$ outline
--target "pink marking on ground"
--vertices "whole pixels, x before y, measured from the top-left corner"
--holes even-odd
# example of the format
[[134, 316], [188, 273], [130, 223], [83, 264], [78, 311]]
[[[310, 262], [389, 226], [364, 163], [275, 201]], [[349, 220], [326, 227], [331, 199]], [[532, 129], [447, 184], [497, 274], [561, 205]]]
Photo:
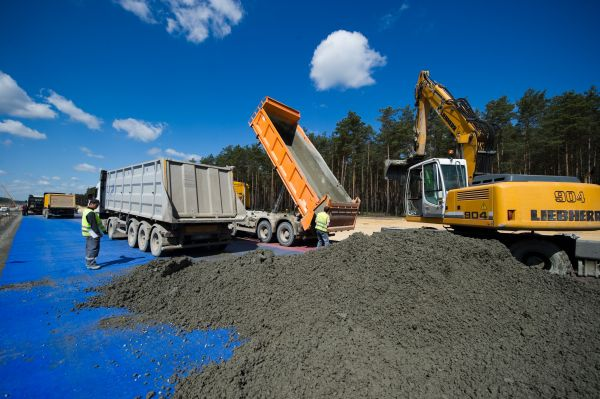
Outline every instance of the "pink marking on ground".
[[273, 247], [281, 249], [281, 250], [290, 251], [302, 253], [317, 249], [315, 248], [317, 247], [302, 246], [286, 247], [281, 245], [277, 243], [259, 243], [258, 245], [260, 246]]

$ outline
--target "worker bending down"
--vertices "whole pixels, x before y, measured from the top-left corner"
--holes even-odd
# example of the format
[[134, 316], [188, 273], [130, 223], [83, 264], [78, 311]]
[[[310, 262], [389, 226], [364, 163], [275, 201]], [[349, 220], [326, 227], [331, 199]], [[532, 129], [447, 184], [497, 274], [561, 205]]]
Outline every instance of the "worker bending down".
[[329, 206], [325, 206], [323, 211], [319, 212], [316, 216], [316, 227], [315, 227], [318, 240], [317, 247], [326, 246], [330, 245], [328, 234], [328, 227], [330, 223], [330, 217], [328, 213], [330, 208]]
[[96, 199], [91, 199], [88, 203], [87, 207], [83, 212], [81, 224], [82, 226], [82, 234], [86, 239], [86, 266], [88, 269], [95, 270], [100, 269], [100, 266], [96, 264], [96, 259], [99, 253], [100, 247], [100, 239], [105, 231], [98, 213], [93, 211], [98, 208], [100, 202]]

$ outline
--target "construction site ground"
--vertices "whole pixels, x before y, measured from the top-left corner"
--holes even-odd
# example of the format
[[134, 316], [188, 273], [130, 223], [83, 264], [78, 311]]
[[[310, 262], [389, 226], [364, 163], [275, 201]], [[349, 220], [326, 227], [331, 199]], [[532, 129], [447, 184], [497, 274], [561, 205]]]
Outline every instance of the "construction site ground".
[[[172, 375], [177, 371], [185, 372], [213, 360], [225, 359], [231, 356], [232, 348], [228, 346], [229, 332], [225, 329], [179, 334], [176, 328], [166, 324], [140, 327], [131, 330], [106, 328], [106, 320], [127, 313], [120, 309], [112, 308], [75, 310], [76, 306], [92, 295], [86, 289], [106, 283], [112, 278], [154, 259], [151, 255], [129, 247], [126, 240], [103, 240], [98, 263], [104, 267], [98, 271], [86, 270], [84, 264], [84, 242], [81, 232], [80, 219], [45, 219], [40, 216], [19, 217], [21, 222], [11, 244], [3, 247], [8, 257], [4, 265], [0, 264], [0, 338], [0, 397], [134, 397], [152, 392], [158, 397], [173, 387]], [[260, 244], [249, 238], [235, 239], [225, 251], [229, 254], [241, 254], [261, 247], [268, 248], [279, 254], [293, 254], [305, 252], [307, 247], [287, 249], [274, 244]], [[199, 250], [185, 253], [195, 258], [216, 259], [227, 255]], [[7, 233], [4, 243], [11, 238]]]
[[[365, 216], [358, 216], [355, 230], [335, 233], [334, 240], [342, 240], [348, 237], [355, 232], [360, 232], [369, 235], [381, 231], [382, 228], [389, 228], [410, 229], [422, 227], [437, 229], [444, 229], [444, 225], [434, 224], [409, 222], [403, 217], [387, 217]], [[579, 231], [573, 233], [587, 240], [600, 241], [600, 231]], [[542, 234], [560, 234], [563, 232], [538, 232]]]
[[[365, 234], [336, 234], [333, 246], [316, 252], [310, 244], [287, 248], [274, 244], [262, 244], [248, 236], [235, 238], [223, 254], [200, 250], [174, 253], [159, 259], [128, 246], [126, 240], [103, 240], [98, 272], [86, 270], [79, 218], [50, 220], [33, 216], [21, 218], [0, 277], [0, 397], [338, 397], [349, 398], [378, 397], [599, 397], [600, 344], [596, 338], [600, 329], [600, 282], [596, 279], [573, 279], [522, 266], [500, 242], [459, 237], [446, 232], [420, 229], [400, 218], [359, 217], [356, 230]], [[399, 232], [377, 233], [383, 227], [407, 228]], [[586, 239], [598, 239], [598, 234], [581, 233]]]

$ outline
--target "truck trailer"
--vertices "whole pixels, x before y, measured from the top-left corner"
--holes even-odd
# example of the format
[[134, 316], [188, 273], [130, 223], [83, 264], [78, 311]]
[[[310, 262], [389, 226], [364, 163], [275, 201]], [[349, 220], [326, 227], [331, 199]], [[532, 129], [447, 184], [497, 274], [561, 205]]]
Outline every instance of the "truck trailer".
[[42, 213], [45, 218], [58, 217], [74, 217], [77, 207], [76, 209], [75, 194], [53, 193], [44, 193], [43, 205], [43, 209]]
[[163, 251], [185, 248], [210, 247], [223, 250], [232, 238], [228, 225], [245, 219], [245, 208], [236, 195], [233, 183], [233, 167], [221, 167], [185, 162], [162, 158], [108, 171], [102, 170], [98, 187], [99, 213], [106, 221], [108, 237], [112, 239], [126, 236], [130, 247], [137, 247], [144, 252], [150, 250], [154, 256], [160, 256]]

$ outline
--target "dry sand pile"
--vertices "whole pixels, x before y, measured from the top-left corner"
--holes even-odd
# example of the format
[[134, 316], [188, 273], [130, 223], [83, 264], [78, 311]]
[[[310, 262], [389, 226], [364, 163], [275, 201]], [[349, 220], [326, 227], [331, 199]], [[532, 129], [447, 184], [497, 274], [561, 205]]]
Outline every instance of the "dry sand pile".
[[247, 342], [237, 348], [232, 359], [222, 364], [213, 364], [178, 382], [175, 397], [338, 397], [342, 398], [383, 397], [595, 397], [600, 396], [600, 316], [600, 285], [595, 281], [580, 281], [528, 269], [516, 261], [500, 242], [459, 237], [442, 231], [408, 230], [366, 236], [359, 234], [328, 248], [294, 256], [276, 257], [269, 251], [258, 251], [213, 262], [193, 262], [186, 258], [153, 261], [99, 289], [100, 294], [87, 305], [125, 307], [148, 320], [172, 323], [186, 330], [234, 326]]

